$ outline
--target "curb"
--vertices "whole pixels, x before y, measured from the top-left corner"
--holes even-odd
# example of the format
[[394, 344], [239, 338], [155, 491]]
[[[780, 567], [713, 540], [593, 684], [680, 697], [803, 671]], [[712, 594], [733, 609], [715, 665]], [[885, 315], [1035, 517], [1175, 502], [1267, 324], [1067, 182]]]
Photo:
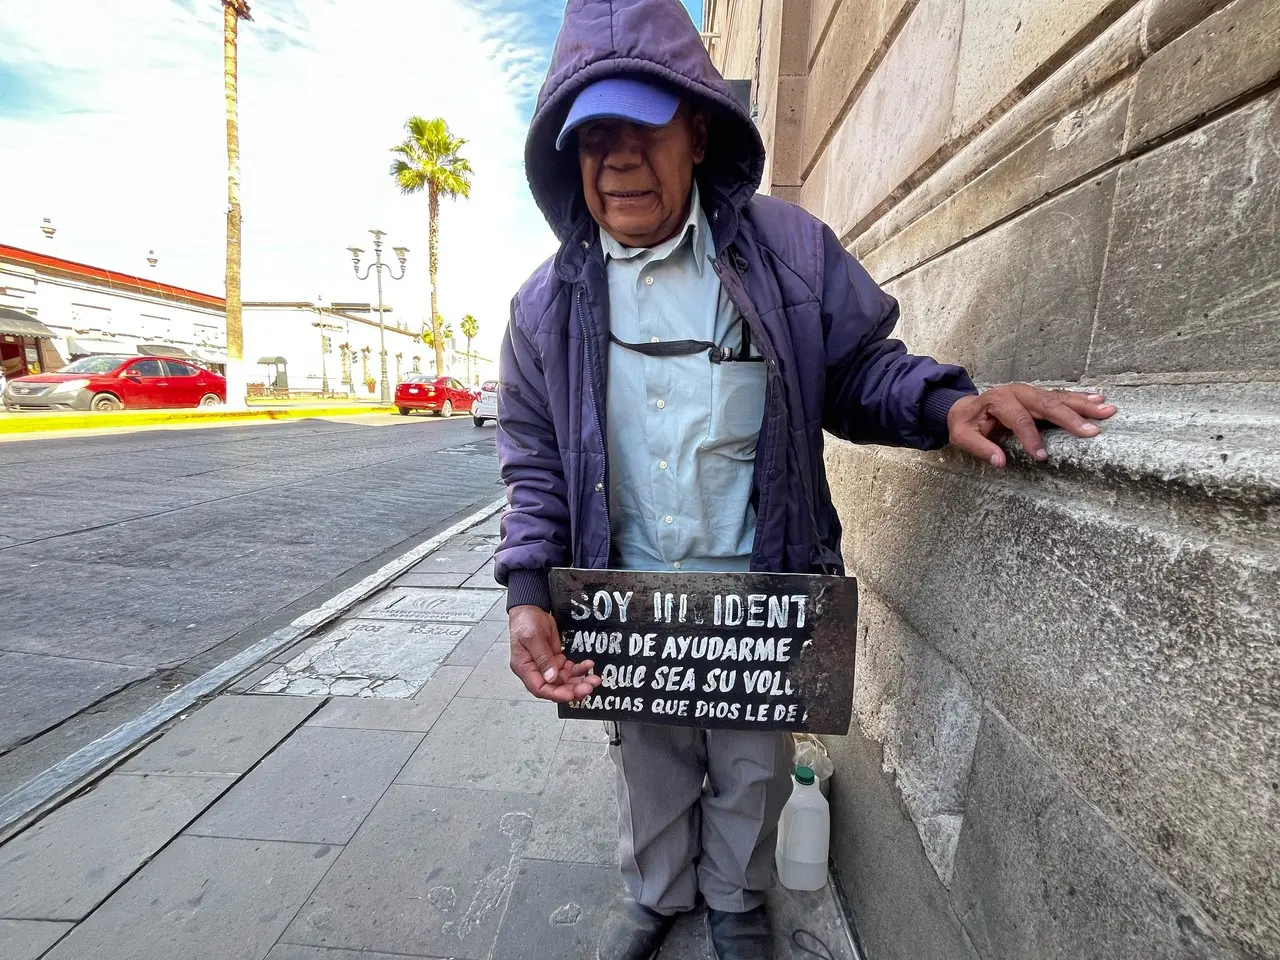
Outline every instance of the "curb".
[[457, 522], [383, 565], [370, 575], [188, 683], [172, 693], [135, 718], [124, 723], [66, 757], [0, 799], [0, 844], [5, 842], [29, 824], [104, 773], [140, 743], [179, 714], [211, 695], [220, 694], [246, 671], [330, 623], [454, 537], [486, 521], [508, 505], [504, 496]]
[[395, 413], [397, 407], [378, 405], [361, 406], [325, 406], [233, 411], [214, 408], [187, 410], [132, 411], [86, 413], [17, 413], [0, 418], [0, 435], [87, 430], [116, 427], [251, 421], [353, 416]]

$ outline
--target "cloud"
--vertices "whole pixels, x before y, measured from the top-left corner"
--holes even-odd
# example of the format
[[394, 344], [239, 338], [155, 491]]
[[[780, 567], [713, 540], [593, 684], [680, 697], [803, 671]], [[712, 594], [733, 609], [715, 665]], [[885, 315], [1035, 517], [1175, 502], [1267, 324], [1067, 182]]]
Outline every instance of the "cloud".
[[[472, 199], [442, 205], [439, 308], [449, 320], [473, 312], [483, 325], [478, 349], [494, 354], [515, 288], [555, 247], [528, 193], [521, 160], [525, 129], [560, 20], [562, 6], [536, 0], [253, 0], [253, 22], [240, 24], [240, 111], [244, 299], [374, 301], [374, 283], [353, 277], [346, 246], [371, 247], [368, 228], [385, 229], [388, 242], [411, 247], [407, 279], [385, 284], [384, 299], [415, 326], [428, 312], [426, 199], [401, 196], [387, 172], [408, 115], [444, 116], [456, 134], [469, 139], [465, 152], [477, 171]], [[0, 242], [48, 250], [38, 228], [42, 217], [55, 219], [58, 255], [219, 294], [223, 291], [226, 169], [222, 76], [222, 13], [217, 0], [117, 0], [110, 4], [45, 0], [5, 5], [6, 42], [0, 50], [0, 166], [11, 189], [0, 211]], [[161, 262], [153, 271], [143, 258], [153, 248]]]

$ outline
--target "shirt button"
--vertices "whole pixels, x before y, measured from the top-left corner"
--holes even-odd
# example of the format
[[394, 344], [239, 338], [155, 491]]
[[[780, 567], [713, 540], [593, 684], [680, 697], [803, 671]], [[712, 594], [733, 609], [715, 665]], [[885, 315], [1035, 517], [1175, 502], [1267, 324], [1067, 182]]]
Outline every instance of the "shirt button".
[[660, 399], [656, 403], [656, 407], [659, 409], [664, 409], [666, 405], [665, 400]]
[[596, 492], [603, 492], [604, 487], [602, 482], [598, 482], [595, 487]]
[[674, 520], [673, 516], [669, 515], [664, 518], [665, 523], [672, 524]]
[[677, 570], [681, 569], [682, 565], [681, 562], [677, 561], [673, 563], [673, 568]]
[[652, 336], [650, 342], [652, 343], [656, 343], [660, 342], [660, 338], [656, 336]]
[[645, 281], [646, 285], [652, 285], [655, 279], [651, 276], [646, 276]]
[[664, 470], [668, 469], [668, 462], [664, 460], [660, 460], [659, 465], [660, 469]]

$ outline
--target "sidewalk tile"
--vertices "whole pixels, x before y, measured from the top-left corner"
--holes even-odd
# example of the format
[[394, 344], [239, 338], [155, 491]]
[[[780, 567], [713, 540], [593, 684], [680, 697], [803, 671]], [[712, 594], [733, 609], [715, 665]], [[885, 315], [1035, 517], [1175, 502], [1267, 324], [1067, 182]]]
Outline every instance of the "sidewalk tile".
[[466, 574], [460, 573], [428, 573], [408, 572], [392, 582], [394, 586], [415, 587], [460, 587], [470, 577]]
[[[115, 691], [147, 676], [149, 672], [145, 667], [76, 659], [60, 656], [44, 656], [34, 652], [6, 652], [0, 652], [0, 747], [8, 748], [61, 722]], [[6, 646], [19, 643], [19, 637], [8, 634]]]
[[378, 730], [328, 729], [308, 726], [298, 731], [209, 810], [188, 832], [193, 835], [336, 844], [347, 843], [422, 739], [420, 734]]
[[511, 894], [510, 903], [499, 930], [493, 956], [505, 960], [584, 960], [595, 957], [599, 933], [610, 902], [622, 889], [620, 875], [613, 867], [579, 863], [561, 863], [526, 859], [521, 862]]
[[534, 830], [525, 856], [545, 860], [612, 865], [617, 863], [618, 831], [618, 810], [616, 796], [616, 769], [604, 744], [563, 742], [559, 745], [535, 819]]
[[607, 727], [606, 722], [597, 720], [567, 720], [561, 740], [567, 741], [605, 743], [609, 742], [611, 724]]
[[475, 549], [453, 546], [452, 542], [440, 550], [424, 558], [407, 571], [412, 574], [455, 574], [459, 573], [470, 576], [487, 563], [492, 554], [492, 549]]
[[0, 848], [0, 916], [17, 919], [78, 920], [88, 915], [103, 899], [231, 785], [233, 777], [181, 777], [113, 775], [106, 778], [88, 793], [73, 799]]
[[248, 693], [260, 682], [280, 668], [279, 663], [268, 661], [245, 675], [230, 687], [230, 693]]
[[288, 695], [410, 698], [424, 686], [445, 659], [472, 628], [469, 624], [426, 623], [362, 620], [348, 620], [339, 623], [309, 648], [288, 662], [254, 688], [257, 693], [279, 693]]
[[497, 591], [434, 588], [391, 587], [374, 596], [372, 601], [352, 612], [351, 617], [362, 619], [431, 622], [473, 623], [481, 620], [499, 598]]
[[531, 824], [535, 797], [471, 789], [451, 789], [396, 785], [390, 788], [281, 939], [285, 942], [474, 960], [487, 959]]
[[510, 642], [504, 638], [501, 642], [493, 643], [458, 694], [460, 697], [473, 698], [524, 700], [533, 700], [532, 696], [521, 681], [512, 671], [510, 665]]
[[[705, 926], [705, 911], [697, 909], [678, 918], [672, 930], [655, 960], [710, 960], [710, 949]], [[779, 955], [783, 957], [792, 956], [789, 945], [787, 951]]]
[[500, 590], [506, 589], [495, 581], [494, 577], [495, 568], [494, 561], [490, 560], [466, 581], [462, 586], [469, 588]]
[[530, 700], [521, 702], [455, 698], [449, 705], [397, 779], [399, 783], [453, 787], [470, 786], [481, 790], [538, 793], [543, 789], [563, 724], [552, 704]]
[[36, 960], [68, 930], [74, 925], [68, 922], [62, 922], [31, 920], [12, 920], [0, 919], [0, 955], [9, 960]]
[[445, 662], [450, 665], [464, 665], [473, 667], [480, 663], [493, 645], [500, 639], [506, 642], [506, 623], [505, 616], [502, 622], [483, 620], [475, 625], [465, 639], [460, 642]]
[[786, 956], [785, 951], [793, 950], [791, 936], [796, 929], [803, 929], [819, 937], [828, 948], [833, 960], [855, 960], [849, 945], [842, 908], [837, 905], [834, 891], [829, 884], [821, 890], [811, 892], [791, 891], [778, 884], [766, 895], [774, 926], [775, 949], [779, 956]]
[[506, 607], [506, 596], [504, 592], [502, 602], [495, 604], [484, 617], [484, 621], [498, 621], [505, 625], [510, 621]]
[[423, 689], [410, 700], [338, 697], [333, 699], [308, 722], [308, 726], [359, 729], [416, 731], [424, 734], [429, 731], [468, 676], [473, 668], [462, 666], [446, 666], [440, 668]]
[[266, 960], [406, 960], [409, 956], [416, 960], [441, 960], [441, 958], [432, 958], [417, 954], [412, 955], [376, 953], [359, 950], [338, 949], [292, 944], [278, 944], [267, 956]]
[[178, 723], [160, 738], [122, 766], [120, 771], [183, 774], [242, 774], [307, 718], [320, 705], [318, 700], [225, 695], [216, 699]]
[[264, 957], [336, 858], [339, 849], [331, 846], [182, 836], [177, 839], [47, 955], [46, 960], [218, 960]]

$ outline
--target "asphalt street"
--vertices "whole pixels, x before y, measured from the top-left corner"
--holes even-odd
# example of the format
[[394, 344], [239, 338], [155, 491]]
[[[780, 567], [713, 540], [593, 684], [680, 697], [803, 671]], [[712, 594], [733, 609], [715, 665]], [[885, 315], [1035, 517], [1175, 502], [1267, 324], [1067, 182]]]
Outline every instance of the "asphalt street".
[[4, 506], [0, 528], [0, 796], [208, 668], [254, 643], [298, 609], [315, 605], [398, 553], [501, 495], [492, 427], [475, 428], [469, 418], [374, 416], [348, 420], [309, 420], [175, 430], [148, 430], [0, 443], [0, 483]]

